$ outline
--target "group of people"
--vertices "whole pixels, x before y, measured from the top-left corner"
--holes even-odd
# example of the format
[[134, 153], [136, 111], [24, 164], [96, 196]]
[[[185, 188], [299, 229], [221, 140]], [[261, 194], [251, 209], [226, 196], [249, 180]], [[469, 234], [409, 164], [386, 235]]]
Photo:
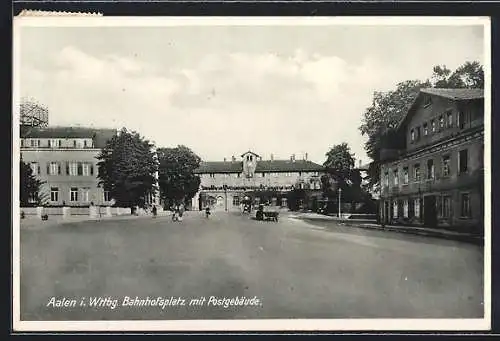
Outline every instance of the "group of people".
[[183, 215], [185, 211], [185, 208], [183, 204], [178, 204], [173, 207], [172, 210], [173, 211], [172, 218], [173, 221], [177, 221], [181, 222], [183, 219]]

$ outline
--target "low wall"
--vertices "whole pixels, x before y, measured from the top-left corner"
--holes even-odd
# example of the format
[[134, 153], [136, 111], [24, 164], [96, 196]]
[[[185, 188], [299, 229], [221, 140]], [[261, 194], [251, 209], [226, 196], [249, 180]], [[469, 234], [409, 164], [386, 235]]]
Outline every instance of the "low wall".
[[27, 216], [35, 216], [40, 214], [47, 214], [48, 216], [57, 215], [63, 216], [63, 211], [66, 210], [68, 216], [89, 216], [95, 213], [100, 216], [107, 216], [130, 215], [132, 209], [123, 207], [115, 207], [95, 206], [91, 209], [96, 210], [92, 212], [90, 207], [25, 207], [21, 207], [20, 210], [22, 212]]

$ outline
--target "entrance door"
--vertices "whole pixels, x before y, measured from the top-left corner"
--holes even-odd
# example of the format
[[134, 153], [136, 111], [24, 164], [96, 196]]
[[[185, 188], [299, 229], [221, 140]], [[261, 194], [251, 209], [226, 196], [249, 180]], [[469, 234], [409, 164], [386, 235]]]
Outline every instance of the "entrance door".
[[436, 196], [425, 196], [424, 199], [424, 225], [427, 227], [436, 227], [437, 223], [437, 217], [436, 200]]
[[384, 204], [384, 209], [383, 220], [385, 224], [389, 224], [389, 218], [391, 213], [390, 210], [390, 206], [388, 201], [385, 201]]

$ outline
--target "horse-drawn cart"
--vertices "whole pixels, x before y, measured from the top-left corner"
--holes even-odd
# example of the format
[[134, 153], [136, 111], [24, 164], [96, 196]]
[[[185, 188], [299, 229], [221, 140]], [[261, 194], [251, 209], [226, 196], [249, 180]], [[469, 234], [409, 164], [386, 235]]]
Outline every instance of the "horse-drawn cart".
[[278, 222], [279, 218], [279, 211], [275, 210], [265, 210], [263, 205], [260, 205], [257, 211], [256, 212], [256, 219], [259, 220], [273, 221]]

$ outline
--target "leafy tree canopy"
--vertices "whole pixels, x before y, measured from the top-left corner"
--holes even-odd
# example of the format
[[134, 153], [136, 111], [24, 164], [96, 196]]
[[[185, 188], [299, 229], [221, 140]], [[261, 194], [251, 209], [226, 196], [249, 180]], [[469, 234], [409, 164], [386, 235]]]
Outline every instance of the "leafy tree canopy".
[[29, 164], [26, 163], [21, 160], [20, 163], [20, 206], [28, 206], [32, 204], [43, 204], [43, 196], [39, 195], [40, 187], [43, 183], [42, 181], [36, 178], [33, 174], [32, 169]]
[[141, 136], [136, 131], [129, 132], [125, 127], [120, 132], [108, 141], [98, 157], [98, 173], [99, 183], [105, 190], [109, 191], [111, 196], [119, 206], [131, 207], [137, 205], [142, 206], [145, 202], [146, 196], [156, 190], [156, 174], [158, 166], [154, 151], [154, 145], [149, 141]]
[[174, 148], [158, 148], [159, 174], [159, 186], [162, 199], [168, 204], [178, 203], [184, 201], [188, 201], [195, 195], [199, 188], [200, 184], [200, 178], [193, 173], [199, 166], [202, 159], [186, 146], [180, 145]]

